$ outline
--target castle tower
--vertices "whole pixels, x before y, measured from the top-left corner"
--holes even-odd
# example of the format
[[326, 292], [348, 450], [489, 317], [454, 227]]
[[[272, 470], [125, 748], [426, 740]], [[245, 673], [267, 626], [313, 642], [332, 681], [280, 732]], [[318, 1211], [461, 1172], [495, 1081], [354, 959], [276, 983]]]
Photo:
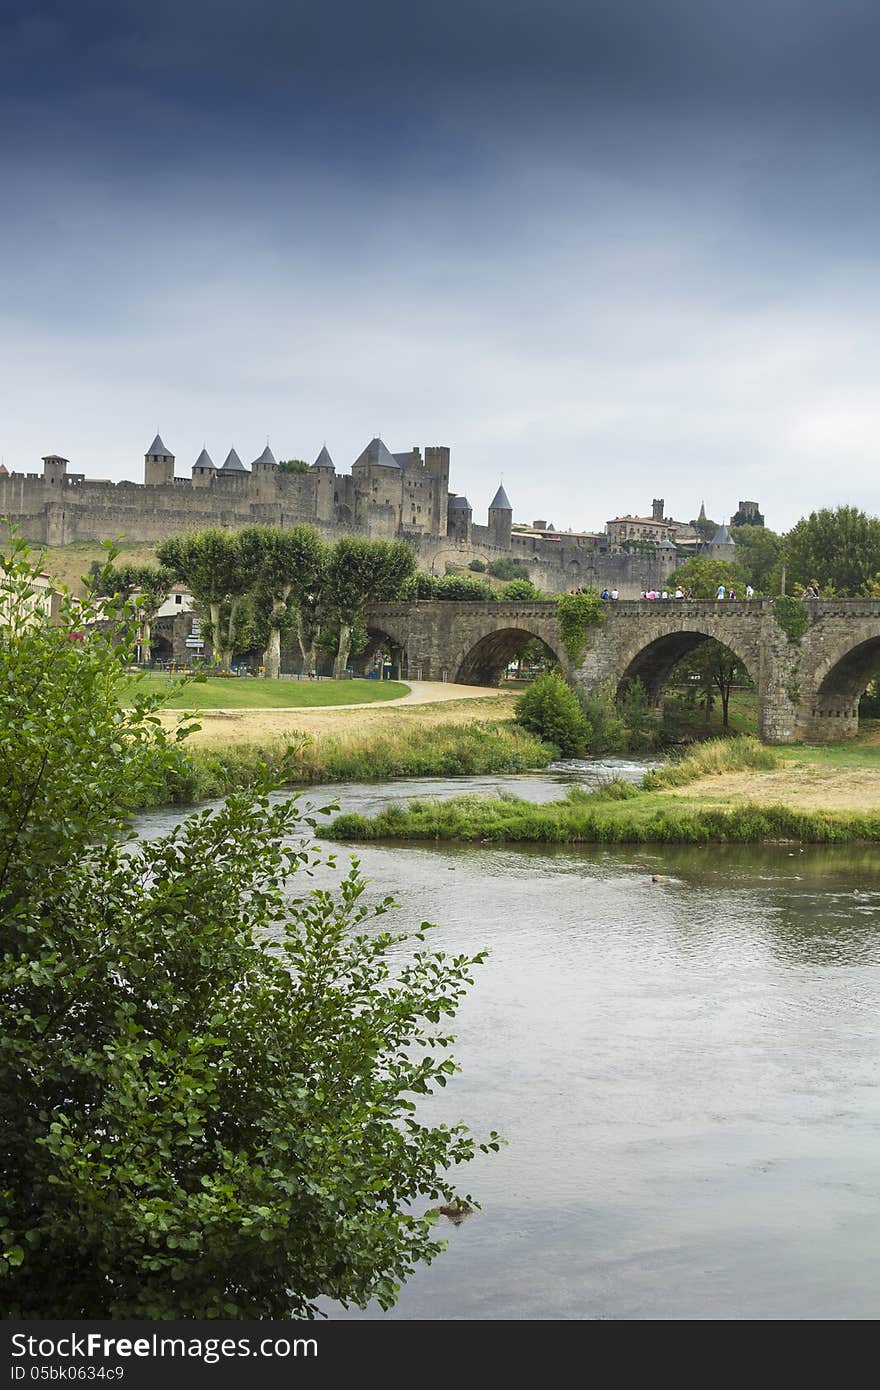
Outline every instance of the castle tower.
[[664, 519], [664, 513], [665, 499], [661, 498], [654, 498], [652, 501], [652, 520], [656, 522], [662, 522]]
[[403, 469], [380, 438], [374, 437], [352, 465], [356, 509], [355, 522], [367, 526], [370, 534], [390, 538], [398, 535], [401, 527], [404, 481]]
[[51, 454], [43, 457], [43, 477], [46, 484], [54, 488], [64, 487], [67, 467], [69, 460], [58, 455]]
[[334, 518], [336, 470], [334, 464], [325, 443], [310, 470], [315, 486], [315, 513], [317, 521], [331, 524]]
[[447, 535], [447, 523], [450, 463], [450, 449], [445, 446], [425, 446], [425, 468], [433, 480], [432, 497], [431, 534], [440, 537]]
[[488, 524], [490, 535], [490, 543], [497, 548], [509, 550], [511, 544], [512, 522], [513, 510], [502, 484], [500, 485], [493, 500], [489, 506], [488, 517]]
[[173, 482], [175, 458], [167, 449], [157, 433], [145, 456], [145, 468], [144, 479], [146, 485], [161, 485]]
[[717, 529], [710, 543], [701, 547], [701, 553], [711, 559], [731, 561], [735, 560], [736, 545], [727, 527], [722, 524]]
[[217, 470], [204, 446], [192, 469], [192, 486], [204, 487], [209, 485]]
[[265, 502], [270, 502], [276, 500], [276, 479], [278, 472], [278, 466], [267, 440], [267, 445], [259, 457], [252, 461], [250, 468], [259, 500]]
[[467, 497], [453, 495], [448, 498], [448, 517], [446, 533], [450, 539], [470, 543], [472, 538], [472, 509]]

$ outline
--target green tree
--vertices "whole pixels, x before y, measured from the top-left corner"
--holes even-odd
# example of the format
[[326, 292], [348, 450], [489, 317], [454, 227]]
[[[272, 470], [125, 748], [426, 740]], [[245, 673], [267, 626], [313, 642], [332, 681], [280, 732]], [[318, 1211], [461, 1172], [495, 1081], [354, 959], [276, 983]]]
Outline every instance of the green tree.
[[747, 580], [760, 594], [778, 594], [783, 544], [782, 537], [768, 528], [751, 525], [742, 525], [731, 528], [731, 533], [736, 545], [736, 562], [743, 570]]
[[744, 597], [745, 588], [748, 581], [745, 569], [735, 562], [696, 555], [689, 558], [672, 574], [667, 582], [667, 592], [679, 585], [692, 597], [698, 599], [714, 599], [720, 584], [724, 584], [728, 592], [732, 586], [740, 597]]
[[817, 583], [822, 594], [830, 592], [845, 596], [857, 596], [880, 569], [880, 520], [851, 505], [811, 512], [808, 518], [802, 518], [785, 537], [785, 554], [789, 584], [805, 586]]
[[323, 580], [326, 605], [338, 625], [338, 638], [334, 669], [336, 679], [344, 676], [351, 646], [353, 628], [358, 624], [363, 625], [366, 606], [371, 602], [389, 601], [399, 597], [407, 580], [415, 571], [415, 556], [412, 548], [403, 542], [374, 541], [351, 536], [342, 536], [333, 546], [325, 567]]
[[519, 601], [542, 600], [545, 596], [530, 580], [519, 578], [508, 581], [503, 591], [503, 599], [510, 601]]
[[706, 721], [709, 721], [716, 694], [721, 699], [722, 715], [722, 725], [726, 730], [729, 726], [729, 705], [731, 692], [734, 686], [749, 680], [749, 673], [736, 656], [727, 646], [712, 638], [702, 643], [677, 665], [673, 674], [674, 679], [688, 679], [693, 676], [698, 679], [700, 698], [704, 706]]
[[242, 560], [253, 592], [255, 607], [266, 627], [266, 644], [262, 663], [267, 677], [276, 678], [281, 674], [281, 632], [293, 626], [307, 596], [314, 591], [322, 572], [323, 546], [317, 532], [307, 525], [290, 528], [253, 526], [244, 528], [237, 534]]
[[581, 757], [587, 752], [590, 738], [590, 724], [574, 692], [557, 672], [547, 672], [537, 678], [517, 700], [515, 712], [516, 722], [558, 748], [563, 757]]
[[462, 1126], [426, 1126], [414, 1106], [454, 1072], [448, 1027], [481, 956], [446, 956], [425, 944], [426, 927], [408, 937], [387, 927], [390, 900], [366, 908], [356, 867], [335, 892], [316, 890], [291, 898], [289, 876], [315, 861], [295, 800], [274, 805], [267, 788], [191, 816], [169, 836], [138, 842], [125, 834], [129, 810], [179, 764], [180, 748], [153, 719], [155, 701], [137, 693], [127, 709], [134, 608], [110, 599], [114, 631], [97, 622], [107, 611], [66, 601], [58, 627], [34, 620], [33, 586], [37, 570], [19, 543], [0, 565], [0, 755], [4, 792], [0, 802], [0, 1297], [7, 1318], [289, 1318], [313, 1316], [319, 1297], [389, 1305], [414, 1266], [438, 1253], [424, 1202], [456, 1197], [446, 1172], [478, 1147]]
[[195, 599], [209, 613], [213, 653], [223, 669], [230, 670], [234, 652], [238, 614], [242, 600], [251, 585], [237, 534], [215, 528], [209, 529], [169, 538], [157, 546], [157, 556], [161, 564], [169, 569], [177, 579], [187, 584]]
[[149, 660], [151, 647], [152, 626], [158, 611], [166, 600], [174, 581], [174, 576], [169, 568], [126, 563], [121, 565], [109, 564], [102, 566], [95, 561], [96, 567], [92, 573], [92, 592], [105, 596], [116, 596], [124, 600], [136, 599], [139, 623], [138, 632], [138, 642], [141, 660]]
[[491, 576], [503, 580], [523, 579], [528, 580], [530, 576], [528, 565], [522, 560], [505, 556], [491, 561], [488, 565], [488, 572]]
[[309, 464], [304, 460], [298, 459], [279, 460], [278, 467], [279, 472], [283, 474], [294, 475], [303, 475], [309, 472]]

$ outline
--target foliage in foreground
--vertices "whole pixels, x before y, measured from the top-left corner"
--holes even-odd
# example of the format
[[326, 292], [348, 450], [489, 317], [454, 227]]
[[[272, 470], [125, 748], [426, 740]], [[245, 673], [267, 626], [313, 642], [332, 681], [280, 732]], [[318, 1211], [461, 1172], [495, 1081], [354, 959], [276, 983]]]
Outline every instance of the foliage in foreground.
[[454, 1197], [446, 1171], [473, 1156], [477, 1145], [462, 1126], [425, 1126], [416, 1118], [415, 1102], [453, 1073], [448, 1026], [481, 955], [448, 957], [426, 946], [427, 924], [410, 936], [381, 929], [392, 902], [364, 907], [362, 881], [354, 867], [335, 894], [319, 890], [291, 900], [289, 878], [315, 861], [296, 802], [272, 805], [266, 784], [254, 797], [236, 794], [220, 809], [191, 816], [172, 834], [147, 843], [125, 836], [126, 813], [180, 760], [145, 698], [132, 711], [121, 706], [135, 613], [131, 604], [115, 613], [118, 644], [89, 625], [97, 610], [66, 605], [60, 628], [34, 618], [31, 586], [35, 572], [19, 543], [0, 571], [0, 758], [6, 789], [0, 805], [0, 1184], [0, 1296], [7, 1317], [309, 1317], [319, 1296], [389, 1305], [415, 1264], [435, 1257], [430, 1218], [412, 1209], [421, 1198]]

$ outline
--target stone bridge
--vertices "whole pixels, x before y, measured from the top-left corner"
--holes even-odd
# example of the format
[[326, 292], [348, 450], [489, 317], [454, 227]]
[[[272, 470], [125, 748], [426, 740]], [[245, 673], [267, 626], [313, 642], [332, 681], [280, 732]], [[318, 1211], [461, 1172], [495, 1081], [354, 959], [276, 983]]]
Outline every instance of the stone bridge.
[[800, 642], [791, 642], [775, 617], [773, 599], [745, 601], [618, 601], [605, 604], [605, 622], [589, 630], [587, 649], [576, 667], [569, 661], [563, 645], [554, 602], [455, 603], [428, 601], [372, 605], [366, 621], [371, 637], [388, 642], [411, 678], [491, 685], [528, 643], [538, 638], [558, 662], [570, 683], [587, 691], [624, 688], [629, 680], [641, 679], [653, 701], [658, 701], [676, 663], [710, 637], [729, 647], [749, 673], [758, 692], [760, 734], [770, 743], [797, 741], [829, 742], [855, 735], [858, 728], [858, 700], [871, 679], [880, 672], [880, 599], [811, 600], [803, 604], [809, 623]]

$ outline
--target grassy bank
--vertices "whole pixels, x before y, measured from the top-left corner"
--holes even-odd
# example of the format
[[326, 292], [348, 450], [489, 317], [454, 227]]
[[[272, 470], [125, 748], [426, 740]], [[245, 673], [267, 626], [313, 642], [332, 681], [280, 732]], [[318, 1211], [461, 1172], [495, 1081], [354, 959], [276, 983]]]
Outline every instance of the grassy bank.
[[555, 750], [514, 725], [489, 721], [458, 725], [412, 726], [365, 733], [300, 739], [294, 743], [211, 745], [180, 750], [177, 773], [158, 789], [151, 804], [190, 803], [257, 783], [265, 773], [290, 785], [361, 781], [383, 781], [406, 777], [457, 776], [519, 773], [543, 767], [555, 757]]
[[393, 681], [372, 681], [363, 679], [307, 681], [242, 677], [212, 677], [192, 680], [183, 685], [165, 674], [150, 671], [137, 677], [132, 687], [151, 694], [162, 694], [164, 707], [171, 710], [226, 709], [314, 708], [386, 701], [400, 698], [409, 692], [408, 685]]
[[[868, 811], [834, 810], [794, 806], [783, 801], [745, 800], [737, 804], [719, 804], [710, 796], [701, 795], [701, 785], [723, 777], [774, 775], [786, 768], [778, 750], [770, 750], [751, 740], [725, 740], [697, 748], [680, 762], [647, 774], [642, 787], [615, 781], [593, 792], [573, 787], [562, 800], [539, 805], [514, 797], [464, 796], [441, 802], [419, 801], [388, 807], [373, 818], [349, 813], [337, 817], [325, 833], [339, 840], [447, 841], [490, 843], [681, 843], [788, 841], [828, 844], [880, 840], [880, 808]], [[683, 786], [691, 788], [686, 796], [680, 792]]]

